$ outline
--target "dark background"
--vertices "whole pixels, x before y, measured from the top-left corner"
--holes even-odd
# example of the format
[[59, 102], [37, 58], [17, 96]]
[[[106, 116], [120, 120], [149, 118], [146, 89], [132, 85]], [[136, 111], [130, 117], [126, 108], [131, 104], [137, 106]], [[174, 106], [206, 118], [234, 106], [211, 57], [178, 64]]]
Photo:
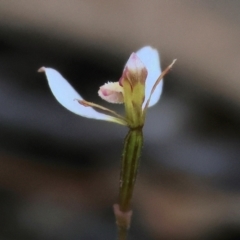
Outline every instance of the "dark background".
[[116, 232], [112, 207], [117, 200], [121, 152], [127, 128], [110, 123], [82, 118], [67, 111], [56, 101], [49, 90], [45, 76], [36, 72], [42, 65], [58, 69], [80, 93], [86, 99], [123, 112], [123, 106], [109, 105], [97, 97], [98, 87], [109, 81], [117, 81], [130, 54], [145, 45], [151, 45], [160, 51], [162, 68], [166, 67], [175, 57], [179, 60], [164, 81], [164, 91], [159, 103], [149, 110], [144, 130], [145, 140], [138, 181], [134, 195], [134, 216], [129, 239], [239, 239], [240, 211], [240, 167], [239, 154], [240, 133], [239, 124], [240, 88], [239, 73], [240, 55], [239, 40], [240, 2], [219, 0], [201, 1], [121, 1], [26, 1], [0, 1], [0, 239], [50, 240], [81, 239], [85, 240], [100, 239], [115, 239]]

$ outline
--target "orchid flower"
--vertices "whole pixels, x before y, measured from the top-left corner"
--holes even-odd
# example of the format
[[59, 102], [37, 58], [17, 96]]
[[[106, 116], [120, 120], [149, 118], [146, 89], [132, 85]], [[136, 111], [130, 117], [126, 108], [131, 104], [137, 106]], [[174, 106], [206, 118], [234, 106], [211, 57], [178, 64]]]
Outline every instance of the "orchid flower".
[[[171, 68], [175, 61], [161, 74], [158, 51], [147, 45], [135, 53], [132, 53], [125, 66], [121, 77], [118, 82], [109, 82], [100, 87], [98, 93], [101, 98], [111, 103], [124, 103], [126, 116], [121, 116], [114, 111], [96, 104], [84, 100], [59, 72], [51, 68], [43, 67], [38, 70], [40, 72], [45, 72], [51, 91], [59, 103], [72, 112], [81, 116], [89, 118], [114, 122], [119, 124], [126, 125], [131, 128], [143, 127], [147, 108], [156, 104], [160, 97], [162, 91], [163, 81], [160, 81], [169, 70]], [[94, 108], [100, 109], [108, 114], [97, 112]]]
[[[158, 101], [162, 91], [163, 83], [162, 79], [174, 65], [175, 59], [161, 74], [158, 51], [147, 45], [135, 53], [132, 53], [125, 66], [121, 77], [118, 82], [109, 82], [100, 87], [98, 93], [101, 98], [111, 103], [123, 103], [125, 107], [125, 116], [122, 116], [111, 110], [94, 103], [85, 101], [64, 78], [60, 73], [53, 69], [43, 67], [39, 69], [39, 72], [45, 72], [51, 90], [58, 102], [66, 108], [74, 113], [84, 117], [109, 121], [128, 126], [129, 132], [125, 138], [124, 143], [121, 165], [119, 192], [119, 200], [118, 204], [114, 204], [114, 212], [118, 229], [118, 235], [120, 240], [126, 240], [131, 221], [132, 212], [131, 207], [131, 202], [139, 165], [139, 160], [143, 143], [143, 135], [142, 130], [145, 120], [147, 108], [155, 105]], [[94, 108], [102, 110], [107, 114], [97, 112]]]

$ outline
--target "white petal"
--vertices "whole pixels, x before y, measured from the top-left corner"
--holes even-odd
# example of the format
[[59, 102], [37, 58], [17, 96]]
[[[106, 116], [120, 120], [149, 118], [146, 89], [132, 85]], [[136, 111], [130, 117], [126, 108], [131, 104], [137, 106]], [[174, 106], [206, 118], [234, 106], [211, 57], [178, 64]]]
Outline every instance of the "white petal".
[[[149, 46], [145, 46], [135, 53], [137, 54], [137, 55], [141, 60], [144, 64], [148, 71], [148, 75], [147, 78], [145, 85], [146, 89], [145, 90], [145, 100], [143, 104], [143, 106], [144, 106], [150, 95], [150, 93], [154, 84], [160, 75], [161, 73], [160, 63], [158, 51]], [[159, 99], [162, 92], [163, 83], [163, 79], [158, 85], [155, 90], [152, 96], [150, 101], [149, 106], [150, 107], [157, 103]]]
[[83, 99], [74, 89], [60, 73], [53, 69], [49, 68], [42, 67], [39, 71], [42, 72], [44, 71], [47, 77], [48, 83], [53, 94], [59, 103], [70, 111], [76, 114], [84, 117], [102, 120], [117, 122], [116, 118], [105, 114], [100, 113], [96, 111], [91, 107], [86, 107], [80, 104], [75, 100], [83, 100]]

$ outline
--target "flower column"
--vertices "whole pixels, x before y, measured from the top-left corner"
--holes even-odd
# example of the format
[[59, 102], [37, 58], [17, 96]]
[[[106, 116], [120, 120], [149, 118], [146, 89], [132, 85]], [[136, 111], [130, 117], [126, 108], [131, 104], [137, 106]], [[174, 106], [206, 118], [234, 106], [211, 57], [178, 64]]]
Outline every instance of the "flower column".
[[114, 211], [118, 228], [119, 235], [119, 239], [127, 239], [127, 232], [130, 226], [132, 212], [131, 209], [131, 201], [138, 170], [140, 156], [143, 142], [143, 138], [142, 129], [144, 123], [144, 119], [142, 110], [142, 106], [145, 98], [145, 84], [148, 72], [146, 68], [142, 62], [134, 52], [130, 57], [123, 72], [123, 74], [118, 83], [123, 87], [123, 94], [125, 109], [126, 119], [128, 119], [128, 125], [130, 129], [125, 139], [121, 165], [120, 183], [119, 196], [119, 204], [114, 204]]

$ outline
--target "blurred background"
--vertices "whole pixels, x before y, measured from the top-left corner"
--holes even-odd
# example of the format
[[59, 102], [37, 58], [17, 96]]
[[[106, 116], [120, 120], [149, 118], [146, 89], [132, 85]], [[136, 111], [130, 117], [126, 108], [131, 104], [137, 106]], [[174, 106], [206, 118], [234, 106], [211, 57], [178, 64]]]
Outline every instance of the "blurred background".
[[175, 58], [179, 60], [164, 81], [164, 89], [160, 102], [149, 111], [144, 129], [145, 141], [133, 204], [134, 214], [129, 239], [147, 240], [216, 239], [240, 239], [240, 86], [239, 75], [240, 53], [240, 2], [236, 0], [186, 0], [178, 1], [170, 0], [130, 1], [88, 0], [12, 1], [0, 0], [0, 239], [7, 240], [17, 239], [32, 240], [75, 240], [116, 239], [116, 233], [112, 205], [117, 202], [121, 151], [127, 129], [114, 124], [81, 118], [64, 109], [54, 98], [49, 90], [45, 76], [36, 72], [42, 66], [53, 67], [61, 72], [86, 100], [98, 103], [122, 112], [123, 106], [111, 106], [97, 97], [97, 88], [107, 81], [117, 81], [121, 75], [123, 67], [131, 53], [146, 45], [150, 45], [159, 50], [163, 69]]

